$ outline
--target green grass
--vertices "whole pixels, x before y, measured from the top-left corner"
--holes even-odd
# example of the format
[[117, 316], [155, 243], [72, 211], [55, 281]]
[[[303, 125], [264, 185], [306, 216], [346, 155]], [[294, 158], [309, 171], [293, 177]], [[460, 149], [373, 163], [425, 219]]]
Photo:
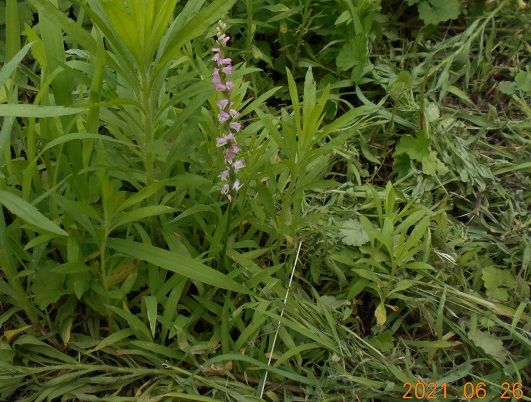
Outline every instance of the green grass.
[[[149, 0], [103, 1], [0, 0], [0, 401], [212, 401], [401, 401], [407, 382], [447, 384], [448, 400], [463, 400], [464, 383], [486, 384], [487, 400], [498, 400], [509, 382], [515, 400], [531, 400], [530, 219], [531, 66], [529, 62], [529, 7], [522, 1], [465, 2], [434, 0], [283, 0], [279, 2], [251, 0]], [[232, 106], [241, 113], [242, 132], [236, 133], [246, 167], [237, 172], [243, 186], [231, 204], [220, 192], [224, 159], [216, 140], [221, 134], [212, 75], [216, 22], [226, 21], [231, 38], [227, 50], [234, 64]]]

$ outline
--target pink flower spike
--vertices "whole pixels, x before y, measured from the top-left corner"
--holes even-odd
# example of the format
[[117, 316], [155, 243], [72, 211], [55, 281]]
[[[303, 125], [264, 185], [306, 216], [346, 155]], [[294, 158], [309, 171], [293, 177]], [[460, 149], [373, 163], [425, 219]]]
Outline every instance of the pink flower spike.
[[227, 179], [229, 175], [229, 170], [227, 169], [223, 171], [222, 171], [219, 177], [222, 179], [220, 180], [227, 180]]
[[227, 81], [225, 85], [226, 85], [227, 90], [229, 90], [229, 91], [233, 89], [233, 82], [231, 81]]
[[234, 118], [237, 118], [240, 114], [237, 110], [233, 109], [230, 109], [229, 111], [230, 115]]
[[230, 128], [238, 132], [240, 131], [241, 127], [241, 123], [237, 122], [231, 122], [230, 124]]
[[216, 140], [216, 147], [220, 147], [225, 145], [227, 144], [227, 140], [226, 137], [217, 137]]
[[244, 161], [241, 159], [234, 161], [233, 165], [234, 170], [237, 171], [242, 168], [245, 167]]
[[225, 109], [229, 103], [229, 100], [227, 99], [221, 99], [217, 101], [217, 104], [221, 109]]
[[227, 121], [230, 117], [230, 115], [224, 111], [221, 111], [218, 116], [218, 118], [219, 122], [223, 122]]

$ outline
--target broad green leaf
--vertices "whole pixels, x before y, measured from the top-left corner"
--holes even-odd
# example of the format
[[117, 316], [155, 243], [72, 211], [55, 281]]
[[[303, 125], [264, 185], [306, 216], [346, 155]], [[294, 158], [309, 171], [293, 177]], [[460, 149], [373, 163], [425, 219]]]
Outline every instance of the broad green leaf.
[[226, 275], [203, 264], [195, 259], [173, 252], [149, 245], [123, 239], [111, 238], [107, 242], [108, 247], [129, 256], [145, 261], [154, 265], [176, 273], [192, 280], [208, 284], [216, 287], [234, 291], [240, 293], [249, 294], [250, 291]]
[[391, 351], [394, 345], [394, 339], [391, 331], [387, 330], [377, 335], [372, 337], [367, 340], [369, 344], [370, 344], [374, 347], [380, 351], [384, 353]]
[[482, 277], [487, 295], [501, 301], [507, 301], [509, 298], [509, 289], [514, 288], [516, 281], [512, 273], [507, 270], [499, 269], [493, 266], [488, 266], [482, 270]]
[[343, 243], [349, 245], [358, 247], [366, 243], [370, 240], [368, 235], [364, 230], [362, 224], [357, 220], [351, 219], [343, 223], [341, 227], [340, 231], [342, 238]]
[[418, 6], [419, 15], [426, 25], [432, 24], [435, 25], [445, 21], [456, 19], [459, 15], [461, 11], [461, 6], [459, 0], [422, 0]]
[[23, 199], [9, 192], [0, 190], [0, 203], [20, 218], [30, 224], [36, 226], [36, 227], [49, 232], [64, 236], [68, 236], [68, 233], [66, 232], [50, 220], [39, 212], [37, 208]]
[[521, 71], [516, 74], [515, 79], [515, 83], [520, 90], [527, 93], [531, 93], [531, 72], [529, 71]]
[[407, 154], [410, 158], [414, 160], [421, 161], [424, 156], [428, 154], [430, 144], [428, 138], [423, 135], [418, 136], [420, 137], [415, 138], [409, 135], [404, 135], [406, 136], [401, 137], [395, 151], [395, 155]]
[[499, 362], [504, 363], [506, 359], [506, 352], [503, 346], [503, 341], [487, 332], [477, 330], [473, 333], [469, 333], [468, 336], [469, 338], [474, 344], [482, 349], [489, 355]]
[[76, 108], [60, 106], [44, 106], [28, 104], [0, 104], [0, 116], [5, 117], [31, 117], [35, 118], [56, 117], [77, 114], [85, 111], [85, 108]]
[[40, 309], [44, 309], [53, 303], [56, 303], [66, 291], [64, 284], [65, 279], [65, 275], [54, 272], [52, 267], [48, 265], [44, 266], [40, 266], [33, 278], [31, 289], [34, 296], [34, 301]]

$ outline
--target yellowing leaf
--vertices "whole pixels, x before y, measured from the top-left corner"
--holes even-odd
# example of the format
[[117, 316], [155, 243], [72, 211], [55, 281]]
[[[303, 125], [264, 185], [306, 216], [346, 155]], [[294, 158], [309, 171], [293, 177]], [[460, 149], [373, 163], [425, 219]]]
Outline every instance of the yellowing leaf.
[[386, 311], [385, 306], [383, 302], [381, 302], [378, 306], [375, 311], [375, 315], [377, 322], [378, 325], [384, 325], [386, 321]]

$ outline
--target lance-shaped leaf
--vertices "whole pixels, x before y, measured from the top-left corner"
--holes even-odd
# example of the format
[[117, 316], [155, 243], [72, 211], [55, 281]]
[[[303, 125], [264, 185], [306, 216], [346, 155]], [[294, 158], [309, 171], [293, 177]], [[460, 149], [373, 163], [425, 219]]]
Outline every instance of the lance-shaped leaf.
[[250, 291], [223, 273], [213, 269], [190, 257], [174, 252], [146, 244], [124, 239], [110, 238], [107, 241], [107, 246], [128, 256], [136, 258], [162, 268], [176, 273], [190, 279], [217, 287], [241, 293], [249, 294]]
[[4, 205], [9, 210], [23, 220], [39, 228], [59, 235], [67, 236], [69, 234], [39, 212], [37, 208], [23, 199], [9, 192], [3, 191], [0, 190], [0, 204]]

